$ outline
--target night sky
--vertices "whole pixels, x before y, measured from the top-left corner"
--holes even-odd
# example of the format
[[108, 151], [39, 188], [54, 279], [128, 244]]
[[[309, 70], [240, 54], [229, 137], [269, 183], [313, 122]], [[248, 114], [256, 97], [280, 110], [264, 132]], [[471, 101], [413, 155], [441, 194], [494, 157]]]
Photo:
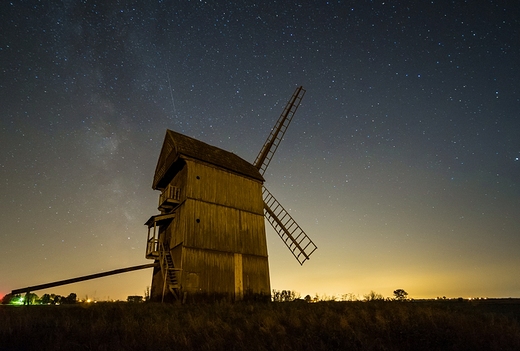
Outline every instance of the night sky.
[[[154, 171], [167, 128], [235, 153], [252, 163], [295, 88], [301, 84], [308, 91], [265, 175], [267, 186], [319, 247], [302, 268], [267, 223], [272, 289], [293, 289], [303, 296], [355, 294], [360, 298], [372, 290], [385, 296], [402, 287], [414, 298], [457, 297], [520, 297], [520, 5], [515, 1], [399, 1], [318, 1], [158, 1], [1, 1], [0, 14], [0, 296], [18, 288], [145, 263], [146, 220], [157, 212], [158, 192], [151, 189]], [[142, 295], [151, 282], [150, 269], [41, 291], [34, 293], [78, 294], [78, 298], [125, 299], [129, 295]]]

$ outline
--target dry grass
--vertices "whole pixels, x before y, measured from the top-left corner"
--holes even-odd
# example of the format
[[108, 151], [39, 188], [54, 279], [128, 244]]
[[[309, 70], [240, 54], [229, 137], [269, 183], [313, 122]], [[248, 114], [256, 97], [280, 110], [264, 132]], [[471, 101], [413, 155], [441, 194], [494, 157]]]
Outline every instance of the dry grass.
[[159, 304], [101, 303], [90, 305], [54, 306], [0, 306], [0, 350], [224, 350], [228, 351], [235, 350], [520, 350], [520, 305], [512, 304], [508, 306], [447, 302], [323, 302], [312, 304], [297, 302], [288, 303], [175, 305]]

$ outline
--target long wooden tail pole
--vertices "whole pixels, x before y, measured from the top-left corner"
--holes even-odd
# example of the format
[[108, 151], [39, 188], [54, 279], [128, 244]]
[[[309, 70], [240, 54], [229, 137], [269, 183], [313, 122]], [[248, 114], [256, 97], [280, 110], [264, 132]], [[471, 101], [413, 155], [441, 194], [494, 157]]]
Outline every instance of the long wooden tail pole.
[[124, 273], [132, 271], [151, 268], [155, 267], [159, 265], [158, 263], [150, 263], [152, 264], [147, 264], [129, 267], [90, 275], [74, 278], [59, 281], [38, 285], [28, 287], [19, 289], [12, 290], [11, 294], [16, 294], [27, 293], [33, 291], [45, 289], [58, 286], [65, 285], [88, 280], [99, 278], [112, 275]]

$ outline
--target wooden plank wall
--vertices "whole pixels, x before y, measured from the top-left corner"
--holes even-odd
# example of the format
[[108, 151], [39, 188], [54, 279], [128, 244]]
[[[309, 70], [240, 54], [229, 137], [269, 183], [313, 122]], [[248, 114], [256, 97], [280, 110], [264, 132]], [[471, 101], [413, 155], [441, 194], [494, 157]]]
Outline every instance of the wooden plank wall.
[[243, 284], [244, 294], [266, 295], [270, 296], [270, 282], [268, 261], [267, 257], [263, 257], [247, 255], [242, 255], [243, 271]]
[[203, 164], [187, 160], [188, 177], [187, 182], [189, 185], [187, 189], [187, 197], [202, 200], [208, 202], [217, 203], [222, 205], [263, 215], [262, 184], [258, 181], [254, 180]]
[[185, 222], [186, 233], [184, 241], [185, 246], [229, 252], [267, 256], [267, 244], [265, 234], [265, 220], [263, 216], [246, 212], [242, 212], [235, 209], [207, 203], [200, 201], [187, 199], [181, 212], [189, 215], [183, 215], [181, 220]]
[[183, 254], [183, 267], [188, 268], [183, 273], [183, 290], [191, 294], [221, 294], [225, 295], [234, 294], [235, 285], [234, 272], [234, 254], [230, 253], [215, 251], [192, 249], [194, 248], [185, 248]]
[[185, 222], [179, 224], [185, 231], [184, 245], [189, 247], [257, 255], [267, 256], [267, 245], [265, 233], [265, 223], [263, 211], [262, 183], [199, 163], [187, 161], [186, 200], [179, 212], [179, 218]]
[[233, 299], [237, 289], [236, 284], [238, 280], [241, 280], [243, 285], [242, 292], [246, 298], [250, 295], [270, 295], [270, 287], [267, 257], [263, 257], [244, 255], [241, 256], [242, 271], [242, 278], [238, 279], [235, 275], [236, 270], [235, 263], [235, 254], [216, 251], [205, 250], [201, 250], [190, 248], [184, 248], [183, 257], [183, 267], [187, 267], [188, 270], [183, 270], [183, 291], [193, 294], [201, 294], [226, 296]]

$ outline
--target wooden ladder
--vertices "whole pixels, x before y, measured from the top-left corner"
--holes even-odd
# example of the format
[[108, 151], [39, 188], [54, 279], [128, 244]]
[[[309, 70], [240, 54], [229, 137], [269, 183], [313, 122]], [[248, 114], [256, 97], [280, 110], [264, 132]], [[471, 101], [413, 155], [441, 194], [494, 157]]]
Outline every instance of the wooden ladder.
[[179, 297], [179, 293], [180, 287], [177, 271], [178, 273], [181, 269], [175, 267], [173, 260], [169, 251], [165, 249], [163, 244], [161, 244], [161, 255], [160, 259], [161, 271], [163, 274], [164, 283], [163, 292], [163, 301], [164, 299], [164, 294], [167, 286], [169, 290], [178, 301]]

